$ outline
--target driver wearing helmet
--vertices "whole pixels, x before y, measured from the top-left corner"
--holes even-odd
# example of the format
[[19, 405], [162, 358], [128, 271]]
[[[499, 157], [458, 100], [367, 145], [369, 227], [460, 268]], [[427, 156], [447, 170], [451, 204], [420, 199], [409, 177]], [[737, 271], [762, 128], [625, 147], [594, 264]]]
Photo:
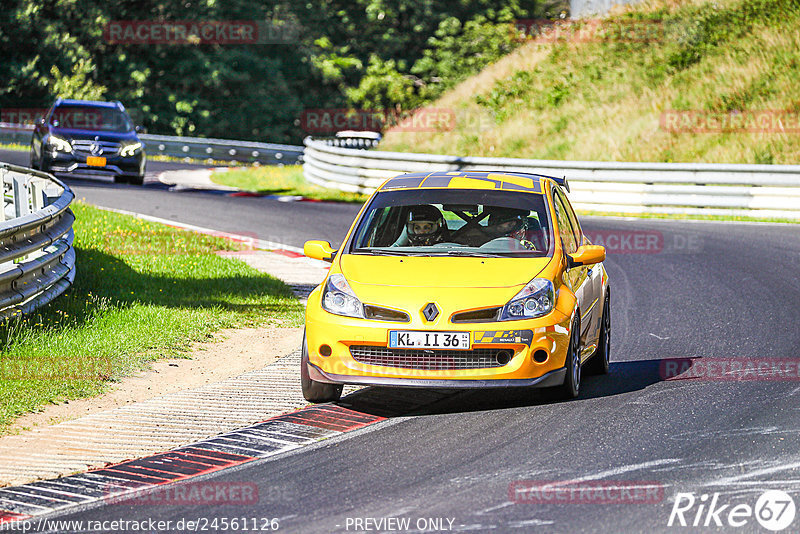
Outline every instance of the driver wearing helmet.
[[411, 208], [407, 220], [406, 227], [408, 239], [411, 246], [430, 246], [445, 240], [445, 234], [447, 230], [446, 224], [444, 218], [439, 209], [434, 206], [428, 205], [422, 205]]
[[524, 238], [527, 220], [527, 211], [509, 208], [495, 208], [491, 210], [487, 223], [487, 230], [494, 238], [503, 237], [511, 237], [516, 239], [520, 239]]
[[494, 239], [506, 237], [519, 241], [521, 245], [528, 249], [536, 249], [532, 242], [526, 240], [527, 218], [529, 211], [511, 208], [495, 208], [491, 210], [487, 223], [486, 232]]

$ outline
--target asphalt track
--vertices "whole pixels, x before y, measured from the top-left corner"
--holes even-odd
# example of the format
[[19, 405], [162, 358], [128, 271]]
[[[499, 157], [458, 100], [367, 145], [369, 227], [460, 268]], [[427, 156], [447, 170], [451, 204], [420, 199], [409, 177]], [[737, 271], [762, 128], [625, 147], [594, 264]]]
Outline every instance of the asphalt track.
[[[736, 504], [754, 506], [764, 490], [786, 490], [800, 508], [800, 383], [797, 372], [800, 332], [798, 316], [800, 260], [800, 226], [588, 218], [583, 221], [586, 232], [622, 243], [627, 249], [606, 259], [613, 295], [612, 373], [604, 377], [586, 377], [578, 400], [559, 402], [536, 390], [457, 391], [418, 409], [412, 416], [393, 417], [406, 401], [426, 396], [426, 390], [367, 389], [341, 401], [351, 409], [386, 416], [390, 419], [337, 439], [209, 475], [214, 482], [255, 482], [260, 490], [257, 504], [230, 506], [152, 506], [100, 503], [62, 515], [58, 519], [105, 520], [173, 520], [207, 518], [280, 518], [280, 532], [354, 532], [357, 518], [409, 518], [412, 532], [432, 524], [418, 521], [438, 518], [446, 530], [480, 532], [767, 532], [753, 516], [733, 518], [745, 522], [740, 528], [728, 525], [729, 513]], [[357, 206], [244, 198], [75, 182], [74, 190], [88, 202], [146, 213], [223, 230], [282, 236], [287, 244], [298, 245], [306, 238], [319, 237], [339, 242]], [[695, 368], [725, 357], [740, 362], [794, 365], [794, 378], [732, 380], [728, 374], [665, 381], [664, 359], [690, 358]], [[508, 490], [523, 481], [582, 481], [589, 485], [648, 485], [659, 489], [646, 500], [620, 504], [607, 492], [604, 497], [542, 495], [539, 503], [519, 502], [536, 496]], [[694, 493], [697, 503], [683, 515], [690, 526], [695, 519], [702, 495], [709, 495], [699, 516], [700, 528], [667, 526], [678, 493]], [[721, 528], [705, 513], [715, 494], [720, 515]], [[658, 236], [656, 247], [635, 247], [636, 235]], [[800, 530], [799, 516], [785, 532]]]
[[[75, 193], [77, 199], [96, 205], [131, 211], [221, 231], [245, 235], [259, 239], [301, 248], [307, 239], [321, 239], [330, 241], [335, 247], [339, 245], [361, 205], [342, 203], [298, 202], [283, 202], [271, 197], [231, 197], [219, 193], [185, 190], [168, 193], [168, 187], [157, 181], [156, 176], [163, 171], [190, 168], [206, 168], [206, 165], [175, 162], [149, 161], [144, 186], [71, 179], [64, 180]], [[29, 161], [28, 152], [0, 149], [0, 161], [27, 166]]]

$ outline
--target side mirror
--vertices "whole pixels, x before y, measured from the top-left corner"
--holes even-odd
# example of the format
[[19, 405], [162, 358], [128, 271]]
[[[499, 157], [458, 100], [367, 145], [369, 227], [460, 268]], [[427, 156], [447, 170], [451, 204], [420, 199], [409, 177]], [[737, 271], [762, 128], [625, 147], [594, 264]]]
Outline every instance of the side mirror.
[[604, 261], [606, 256], [606, 251], [604, 247], [599, 245], [583, 245], [578, 248], [576, 252], [567, 255], [569, 267], [574, 267], [578, 266], [595, 264]]
[[305, 255], [310, 258], [331, 262], [332, 262], [337, 252], [338, 251], [333, 249], [329, 242], [313, 240], [305, 242], [303, 251]]
[[135, 126], [135, 132], [141, 134], [146, 134], [147, 132], [147, 131], [146, 127], [139, 125], [140, 126]]

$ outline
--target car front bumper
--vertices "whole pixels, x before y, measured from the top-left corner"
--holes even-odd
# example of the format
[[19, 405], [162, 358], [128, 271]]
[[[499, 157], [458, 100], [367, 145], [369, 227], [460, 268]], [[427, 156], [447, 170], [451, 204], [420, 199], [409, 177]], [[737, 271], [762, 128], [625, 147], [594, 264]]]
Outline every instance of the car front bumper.
[[112, 179], [116, 177], [136, 177], [143, 176], [145, 172], [146, 158], [143, 151], [133, 156], [123, 157], [116, 154], [106, 156], [106, 166], [87, 165], [87, 157], [80, 154], [48, 151], [44, 153], [42, 160], [42, 167], [45, 171], [57, 176], [66, 177], [84, 177], [99, 178], [106, 177]]
[[551, 387], [563, 384], [566, 371], [564, 367], [550, 371], [539, 377], [527, 379], [453, 379], [431, 378], [426, 379], [406, 377], [401, 378], [347, 375], [337, 375], [324, 372], [314, 364], [309, 363], [309, 376], [312, 380], [325, 383], [400, 387], [441, 388], [480, 388], [533, 387]]
[[[306, 334], [308, 353], [308, 373], [312, 380], [326, 383], [418, 387], [465, 388], [515, 387], [548, 387], [563, 383], [571, 317], [556, 310], [544, 317], [517, 321], [482, 323], [439, 323], [434, 328], [413, 317], [410, 323], [400, 323], [344, 317], [328, 313], [319, 305], [320, 291], [318, 287], [309, 297], [306, 315]], [[473, 367], [463, 365], [463, 359], [448, 368], [440, 362], [449, 357], [446, 350], [415, 350], [411, 365], [397, 354], [404, 351], [388, 349], [389, 332], [393, 330], [407, 330], [437, 332], [469, 332], [473, 350], [483, 349], [508, 352], [512, 355], [507, 363]], [[357, 358], [351, 349], [373, 349], [404, 361], [403, 366], [392, 365], [396, 360], [366, 363], [362, 357]], [[439, 357], [437, 366], [429, 366], [420, 352]], [[461, 357], [472, 351], [457, 351]]]

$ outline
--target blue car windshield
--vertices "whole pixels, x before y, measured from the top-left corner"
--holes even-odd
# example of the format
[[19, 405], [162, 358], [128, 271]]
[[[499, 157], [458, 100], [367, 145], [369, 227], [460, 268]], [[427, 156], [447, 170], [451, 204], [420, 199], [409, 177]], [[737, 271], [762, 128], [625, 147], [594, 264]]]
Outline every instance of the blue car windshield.
[[391, 255], [510, 257], [552, 256], [552, 230], [544, 195], [511, 191], [461, 189], [442, 189], [421, 189], [381, 192], [374, 197], [360, 219], [349, 248], [349, 252], [358, 254]]
[[134, 126], [127, 114], [120, 110], [115, 108], [80, 105], [61, 105], [54, 109], [49, 121], [52, 126], [60, 128], [97, 131], [117, 133], [126, 133], [133, 130]]

